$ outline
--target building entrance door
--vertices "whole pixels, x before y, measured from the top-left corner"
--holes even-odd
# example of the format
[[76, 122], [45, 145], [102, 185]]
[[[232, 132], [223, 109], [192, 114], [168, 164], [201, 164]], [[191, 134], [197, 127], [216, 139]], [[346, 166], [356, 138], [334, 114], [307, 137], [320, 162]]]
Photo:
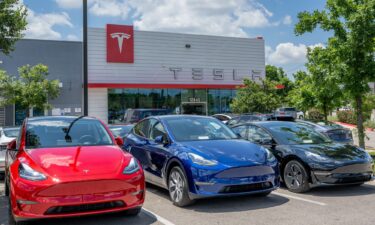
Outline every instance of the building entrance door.
[[195, 103], [189, 102], [183, 102], [181, 105], [181, 114], [185, 114], [200, 115], [207, 115], [207, 103], [205, 102], [193, 102]]

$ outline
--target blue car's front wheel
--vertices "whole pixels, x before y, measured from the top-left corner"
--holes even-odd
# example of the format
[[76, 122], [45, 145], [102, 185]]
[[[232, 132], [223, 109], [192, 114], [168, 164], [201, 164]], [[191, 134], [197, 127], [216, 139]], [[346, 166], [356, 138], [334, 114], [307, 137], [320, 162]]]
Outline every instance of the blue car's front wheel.
[[185, 175], [181, 168], [177, 166], [171, 169], [168, 179], [168, 188], [171, 199], [175, 206], [183, 207], [192, 204], [194, 201], [189, 198], [188, 189], [188, 183]]

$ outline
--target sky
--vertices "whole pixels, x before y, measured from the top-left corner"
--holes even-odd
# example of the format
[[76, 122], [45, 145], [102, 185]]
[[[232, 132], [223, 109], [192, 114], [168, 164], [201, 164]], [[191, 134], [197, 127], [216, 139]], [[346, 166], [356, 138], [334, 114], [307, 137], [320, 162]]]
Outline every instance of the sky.
[[[157, 31], [240, 37], [255, 37], [262, 36], [265, 41], [266, 63], [284, 68], [289, 76], [299, 70], [304, 70], [307, 47], [324, 46], [331, 33], [319, 30], [299, 36], [294, 35], [294, 27], [298, 20], [297, 16], [299, 12], [325, 9], [325, 0], [88, 0], [88, 27], [99, 27], [104, 28], [107, 23], [134, 25], [136, 30]], [[25, 34], [25, 38], [78, 41], [82, 41], [82, 0], [20, 0], [28, 9], [28, 26]]]

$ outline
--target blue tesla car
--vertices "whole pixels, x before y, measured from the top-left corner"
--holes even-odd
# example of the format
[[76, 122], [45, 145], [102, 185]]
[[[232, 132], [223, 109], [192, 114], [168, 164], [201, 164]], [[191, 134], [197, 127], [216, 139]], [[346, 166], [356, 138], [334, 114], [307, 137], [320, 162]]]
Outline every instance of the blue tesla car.
[[278, 162], [271, 152], [265, 148], [241, 139], [230, 129], [218, 120], [211, 117], [180, 115], [150, 117], [138, 122], [125, 139], [123, 148], [137, 158], [144, 169], [147, 183], [148, 182], [167, 189], [174, 204], [181, 207], [191, 204], [198, 198], [250, 194], [265, 196], [279, 187], [279, 177]]

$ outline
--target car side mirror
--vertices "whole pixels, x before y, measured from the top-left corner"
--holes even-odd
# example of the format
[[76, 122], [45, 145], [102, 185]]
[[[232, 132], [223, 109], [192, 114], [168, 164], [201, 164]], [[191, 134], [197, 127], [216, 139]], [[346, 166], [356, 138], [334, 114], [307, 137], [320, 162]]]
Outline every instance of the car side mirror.
[[121, 147], [122, 145], [123, 147], [124, 142], [122, 138], [120, 137], [116, 137], [115, 140], [117, 145]]
[[165, 145], [167, 145], [169, 142], [166, 136], [167, 135], [159, 135], [161, 136], [157, 136], [154, 141], [156, 142], [154, 143]]
[[13, 140], [7, 144], [7, 150], [12, 151], [17, 151], [16, 146], [16, 140]]

